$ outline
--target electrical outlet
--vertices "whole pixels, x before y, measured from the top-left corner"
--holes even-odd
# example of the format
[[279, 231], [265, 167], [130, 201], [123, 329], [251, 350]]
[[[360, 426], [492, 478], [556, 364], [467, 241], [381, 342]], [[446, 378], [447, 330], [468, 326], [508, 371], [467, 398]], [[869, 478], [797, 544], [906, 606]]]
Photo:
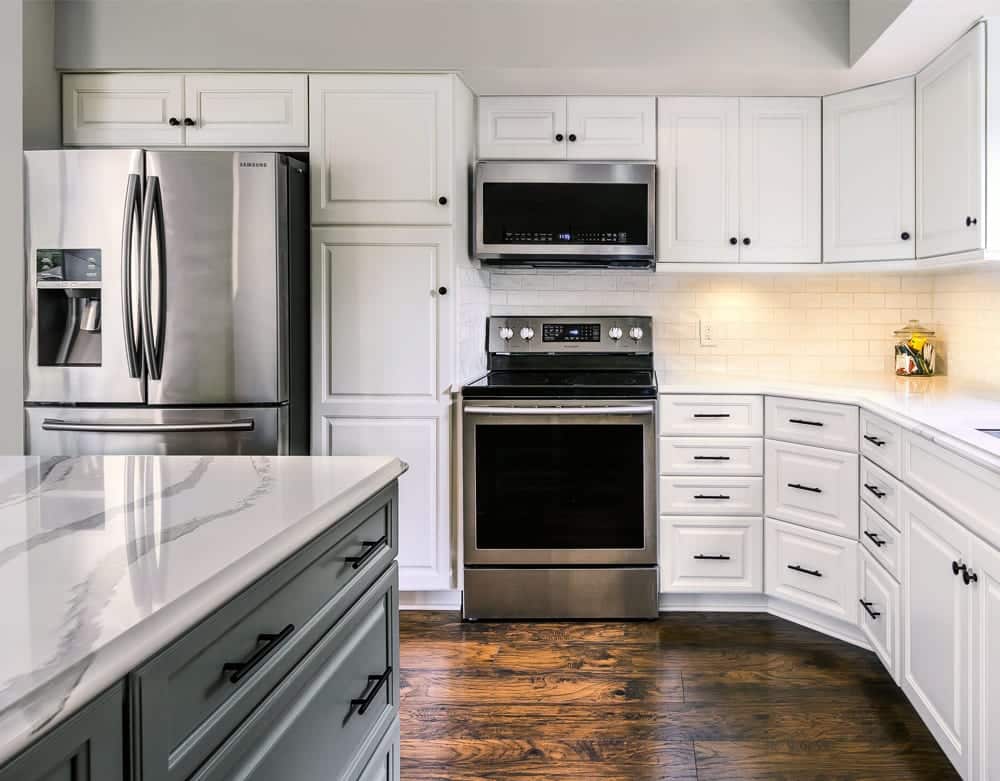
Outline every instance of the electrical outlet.
[[717, 346], [717, 342], [715, 334], [714, 323], [708, 320], [699, 320], [699, 326], [700, 342], [701, 346]]

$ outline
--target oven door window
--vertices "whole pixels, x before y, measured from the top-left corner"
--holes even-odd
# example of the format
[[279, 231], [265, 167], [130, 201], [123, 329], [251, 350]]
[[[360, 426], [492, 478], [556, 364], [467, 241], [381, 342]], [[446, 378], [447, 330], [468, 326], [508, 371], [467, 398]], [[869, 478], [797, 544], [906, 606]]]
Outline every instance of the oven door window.
[[486, 549], [641, 549], [644, 544], [644, 436], [642, 424], [479, 425], [475, 430], [476, 470], [476, 548]]

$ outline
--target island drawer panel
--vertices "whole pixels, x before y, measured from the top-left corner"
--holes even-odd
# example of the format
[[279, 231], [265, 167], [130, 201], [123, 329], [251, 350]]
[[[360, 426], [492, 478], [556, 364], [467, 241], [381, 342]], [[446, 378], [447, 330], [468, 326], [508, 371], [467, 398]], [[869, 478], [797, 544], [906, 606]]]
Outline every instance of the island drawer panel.
[[194, 776], [190, 781], [226, 781], [237, 778], [247, 781], [274, 781], [278, 779], [352, 779], [359, 777], [383, 743], [383, 738], [397, 719], [399, 703], [398, 594], [398, 566], [394, 563], [334, 627], [326, 632], [304, 658]]
[[371, 586], [393, 561], [398, 551], [397, 489], [395, 483], [374, 496], [310, 544], [267, 574], [133, 674], [131, 692], [135, 714], [135, 751], [144, 781], [186, 779], [227, 738], [348, 608]]

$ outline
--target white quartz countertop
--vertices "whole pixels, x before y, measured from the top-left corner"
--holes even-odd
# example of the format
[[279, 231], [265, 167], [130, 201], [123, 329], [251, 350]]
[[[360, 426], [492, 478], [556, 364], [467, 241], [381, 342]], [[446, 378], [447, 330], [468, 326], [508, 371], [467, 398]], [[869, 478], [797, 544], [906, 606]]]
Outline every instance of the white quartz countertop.
[[0, 457], [0, 591], [3, 601], [0, 653], [0, 764], [149, 658], [403, 473], [406, 467], [399, 459], [384, 457], [267, 457], [91, 456], [83, 457]]
[[760, 394], [853, 404], [885, 418], [979, 464], [1000, 472], [1000, 439], [981, 432], [977, 429], [1000, 429], [1000, 388], [955, 383], [946, 377], [912, 378], [870, 374], [842, 375], [794, 380], [716, 373], [684, 374], [659, 371], [657, 375], [660, 394], [683, 393], [714, 394]]

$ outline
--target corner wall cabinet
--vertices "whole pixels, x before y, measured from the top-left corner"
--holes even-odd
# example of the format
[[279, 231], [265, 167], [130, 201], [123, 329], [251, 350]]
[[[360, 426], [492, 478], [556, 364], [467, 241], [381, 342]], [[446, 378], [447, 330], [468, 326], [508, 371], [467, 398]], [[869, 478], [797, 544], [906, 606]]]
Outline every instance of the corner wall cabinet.
[[62, 81], [63, 103], [63, 143], [68, 146], [229, 146], [304, 147], [308, 145], [307, 104], [307, 76], [303, 74], [213, 73], [166, 74], [150, 73], [105, 73], [101, 74], [65, 74]]

